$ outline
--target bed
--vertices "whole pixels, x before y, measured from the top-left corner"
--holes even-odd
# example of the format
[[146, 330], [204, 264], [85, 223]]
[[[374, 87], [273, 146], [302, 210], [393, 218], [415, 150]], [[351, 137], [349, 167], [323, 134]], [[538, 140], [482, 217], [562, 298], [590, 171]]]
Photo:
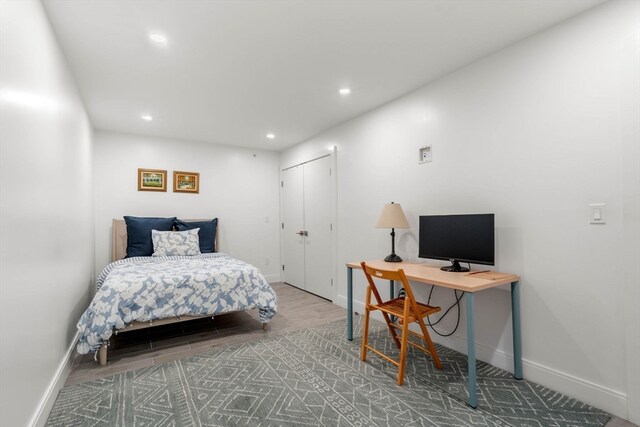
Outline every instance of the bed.
[[[112, 261], [96, 279], [96, 295], [78, 323], [79, 336], [77, 350], [81, 354], [96, 352], [96, 357], [101, 365], [106, 365], [109, 339], [115, 334], [172, 323], [185, 321], [233, 312], [257, 309], [264, 329], [277, 310], [277, 299], [275, 293], [262, 274], [256, 267], [218, 251], [191, 255], [137, 256], [125, 258], [127, 254], [127, 228], [124, 220], [114, 219], [112, 225]], [[214, 246], [217, 234], [214, 230]]]

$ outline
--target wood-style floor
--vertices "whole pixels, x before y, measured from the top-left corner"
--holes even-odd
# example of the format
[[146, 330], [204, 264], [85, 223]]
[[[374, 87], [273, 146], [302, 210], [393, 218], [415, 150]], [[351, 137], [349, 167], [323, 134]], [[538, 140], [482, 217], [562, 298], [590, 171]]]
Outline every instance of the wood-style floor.
[[[284, 283], [271, 283], [278, 297], [278, 312], [265, 331], [258, 319], [258, 310], [221, 315], [217, 317], [157, 327], [141, 331], [134, 331], [112, 338], [112, 346], [109, 351], [109, 363], [105, 366], [101, 366], [93, 360], [93, 355], [76, 355], [66, 385], [84, 382], [160, 363], [171, 361], [206, 352], [213, 348], [233, 345], [292, 330], [308, 328], [345, 318], [346, 310], [326, 300]], [[632, 427], [636, 425], [614, 416], [605, 427]]]
[[125, 333], [112, 338], [109, 350], [109, 363], [105, 366], [100, 366], [94, 359], [93, 354], [83, 355], [76, 355], [66, 385], [84, 382], [160, 363], [171, 361], [206, 352], [212, 348], [233, 345], [292, 330], [308, 328], [346, 318], [346, 310], [326, 300], [284, 283], [271, 283], [278, 297], [278, 312], [271, 321], [266, 331], [262, 329], [257, 310], [225, 314], [212, 319], [208, 318]]

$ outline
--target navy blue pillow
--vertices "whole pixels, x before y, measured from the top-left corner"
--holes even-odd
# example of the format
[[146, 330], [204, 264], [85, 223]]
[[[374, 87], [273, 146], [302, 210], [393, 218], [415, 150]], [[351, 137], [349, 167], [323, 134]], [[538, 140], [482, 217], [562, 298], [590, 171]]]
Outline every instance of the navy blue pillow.
[[127, 253], [126, 258], [140, 256], [151, 256], [153, 253], [153, 245], [151, 231], [153, 229], [160, 231], [172, 231], [174, 222], [177, 217], [167, 218], [154, 218], [142, 217], [124, 216], [127, 232]]
[[176, 220], [175, 223], [178, 231], [184, 231], [192, 229], [199, 228], [199, 244], [201, 253], [211, 253], [216, 251], [215, 242], [216, 231], [218, 219], [214, 218], [213, 220], [205, 221], [186, 222], [181, 220]]

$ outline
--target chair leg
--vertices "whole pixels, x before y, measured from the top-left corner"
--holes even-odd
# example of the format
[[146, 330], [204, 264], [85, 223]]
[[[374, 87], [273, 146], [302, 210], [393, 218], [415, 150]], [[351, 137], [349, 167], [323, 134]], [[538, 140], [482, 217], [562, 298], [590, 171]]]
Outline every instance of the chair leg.
[[366, 291], [365, 304], [365, 315], [363, 329], [361, 351], [360, 358], [362, 361], [366, 361], [366, 357], [368, 341], [368, 335], [369, 325], [370, 311], [371, 289], [369, 286]]
[[362, 341], [360, 358], [362, 361], [366, 361], [367, 348], [368, 342], [368, 333], [369, 325], [370, 311], [369, 309], [365, 309], [365, 315], [363, 329]]
[[408, 326], [409, 328], [408, 322], [404, 321], [403, 323], [401, 340], [400, 357], [399, 364], [397, 381], [398, 385], [402, 385], [404, 381], [404, 373], [406, 362], [406, 356], [408, 344], [407, 345], [408, 333]]
[[433, 343], [431, 339], [423, 319], [419, 318], [417, 320], [419, 324], [423, 334], [425, 343], [426, 343], [428, 349], [429, 349], [435, 364], [438, 369], [442, 369], [442, 365]]

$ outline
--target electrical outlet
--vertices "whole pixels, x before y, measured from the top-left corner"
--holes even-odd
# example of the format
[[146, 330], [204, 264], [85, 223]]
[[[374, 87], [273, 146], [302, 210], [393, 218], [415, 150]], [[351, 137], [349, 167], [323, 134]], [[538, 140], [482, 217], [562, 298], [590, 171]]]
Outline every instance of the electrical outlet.
[[419, 150], [419, 163], [427, 163], [432, 161], [432, 147], [430, 144], [429, 146], [421, 147]]

